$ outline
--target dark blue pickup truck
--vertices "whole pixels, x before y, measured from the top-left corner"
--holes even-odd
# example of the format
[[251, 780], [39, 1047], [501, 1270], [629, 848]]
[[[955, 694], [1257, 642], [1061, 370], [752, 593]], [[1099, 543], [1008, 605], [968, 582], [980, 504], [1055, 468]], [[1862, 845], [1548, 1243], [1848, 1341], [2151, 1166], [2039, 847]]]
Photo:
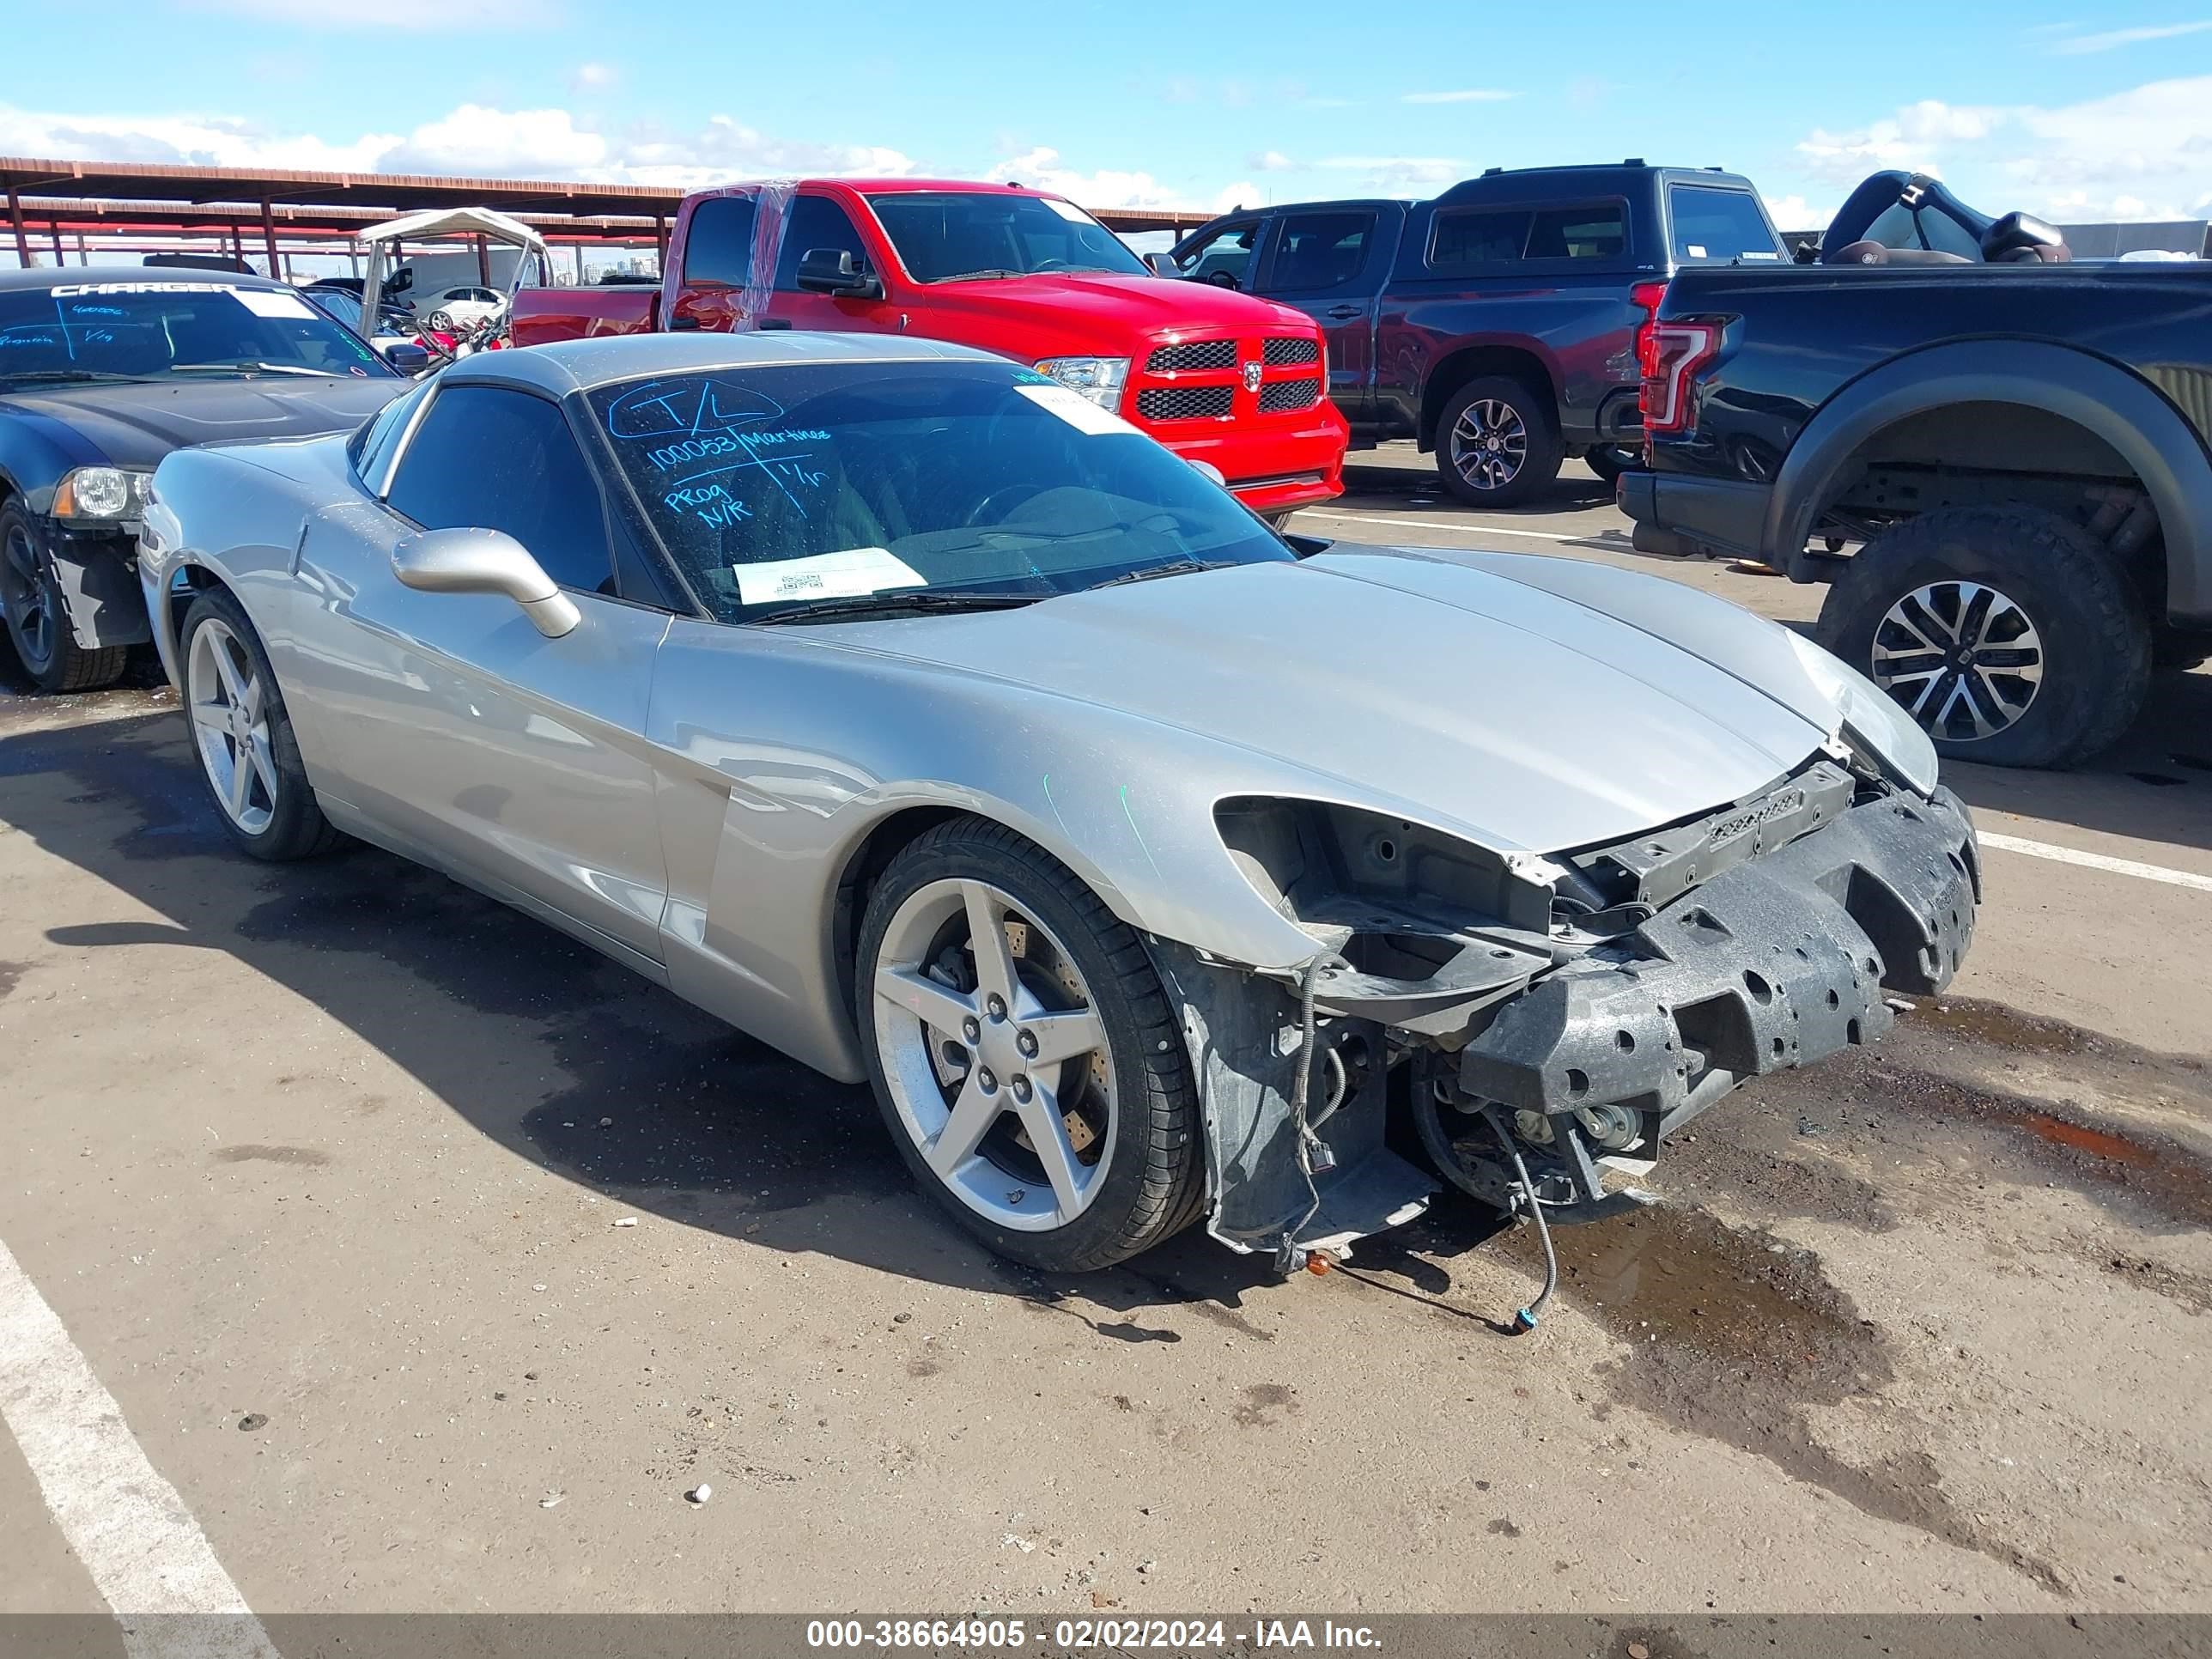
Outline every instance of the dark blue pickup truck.
[[1646, 550], [1717, 550], [1765, 562], [1802, 582], [1828, 583], [1817, 638], [1913, 714], [1947, 756], [2000, 765], [2064, 766], [2092, 757], [2122, 735], [2144, 702], [2155, 659], [2193, 664], [2212, 650], [2212, 264], [2072, 263], [2056, 231], [2019, 213], [1992, 219], [1966, 208], [1931, 179], [1877, 174], [1847, 203], [1809, 267], [1683, 272], [1641, 339], [1650, 470], [1621, 478], [1619, 497]]
[[1253, 292], [1309, 313], [1327, 331], [1330, 396], [1352, 425], [1355, 447], [1409, 436], [1436, 454], [1443, 481], [1460, 498], [1477, 506], [1509, 506], [1548, 487], [1566, 456], [1583, 455], [1607, 480], [1634, 463], [1641, 434], [1633, 334], [1673, 270], [1686, 264], [1783, 264], [1784, 246], [1752, 185], [1717, 169], [1658, 168], [1632, 159], [1617, 165], [1491, 171], [1428, 201], [1364, 200], [1303, 204], [1231, 213], [1194, 231], [1168, 256], [1182, 276]]

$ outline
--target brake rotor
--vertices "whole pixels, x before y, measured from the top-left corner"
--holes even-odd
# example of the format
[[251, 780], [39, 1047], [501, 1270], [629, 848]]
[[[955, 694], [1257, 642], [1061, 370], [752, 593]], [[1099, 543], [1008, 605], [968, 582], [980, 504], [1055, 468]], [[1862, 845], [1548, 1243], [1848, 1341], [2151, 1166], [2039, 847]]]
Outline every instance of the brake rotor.
[[[1066, 1007], [1085, 1006], [1085, 988], [1072, 963], [1053, 952], [1051, 963], [1032, 962], [1030, 957], [1031, 930], [1026, 922], [1010, 916], [1004, 924], [1008, 949], [1025, 981], [1034, 991], [1039, 978], [1048, 979], [1065, 992]], [[1078, 1104], [1064, 1105], [1060, 1117], [1072, 1149], [1080, 1159], [1099, 1142], [1101, 1132]], [[932, 976], [959, 988], [971, 991], [975, 984], [972, 951], [957, 947], [946, 951], [932, 970]], [[967, 1066], [951, 1064], [941, 1051], [931, 1055], [939, 1085], [955, 1090], [965, 1079]], [[1103, 1097], [1109, 1085], [1106, 1054], [1102, 1048], [1089, 1056], [1086, 1073], [1093, 1089]], [[1012, 1137], [1015, 1145], [1034, 1155], [1035, 1147], [1025, 1127], [1018, 1127]], [[1063, 1097], [1075, 1091], [1061, 1090]]]

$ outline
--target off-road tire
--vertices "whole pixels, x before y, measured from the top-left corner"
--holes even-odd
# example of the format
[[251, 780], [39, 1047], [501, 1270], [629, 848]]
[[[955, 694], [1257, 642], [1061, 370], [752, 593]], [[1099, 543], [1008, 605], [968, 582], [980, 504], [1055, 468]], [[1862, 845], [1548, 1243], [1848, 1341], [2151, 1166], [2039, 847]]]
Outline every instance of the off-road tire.
[[2062, 517], [2041, 509], [2010, 505], [1956, 507], [1924, 514], [1885, 532], [1844, 564], [1823, 604], [1814, 635], [1819, 642], [1861, 672], [1870, 672], [1875, 635], [1892, 605], [1925, 584], [1966, 580], [1992, 587], [2021, 606], [2043, 641], [2044, 677], [2033, 701], [2014, 723], [1983, 738], [1961, 742], [1937, 737], [1935, 745], [1945, 757], [2014, 767], [2069, 767], [2106, 750], [2128, 729], [2142, 708], [2152, 672], [2152, 633], [2144, 603], [2129, 577], [2086, 532]]
[[[49, 554], [42, 548], [36, 523], [18, 500], [0, 505], [0, 559], [27, 557], [33, 568], [29, 580], [38, 584], [46, 619], [45, 650], [35, 651], [13, 604], [6, 604], [5, 632], [21, 668], [39, 690], [52, 695], [98, 690], [116, 683], [125, 672], [129, 653], [127, 646], [86, 647], [76, 641], [64, 596]], [[0, 604], [14, 588], [18, 576], [0, 571]]]
[[[1175, 1010], [1145, 944], [1073, 872], [1013, 830], [979, 817], [964, 816], [937, 824], [894, 856], [869, 895], [860, 935], [854, 979], [859, 1033], [873, 1092], [890, 1136], [917, 1182], [957, 1222], [1000, 1255], [1049, 1272], [1085, 1272], [1111, 1267], [1163, 1242], [1196, 1218], [1206, 1198], [1200, 1101]], [[960, 1201], [928, 1167], [902, 1121], [887, 1088], [870, 1002], [877, 959], [891, 919], [908, 896], [927, 884], [950, 878], [984, 879], [1012, 896], [1064, 943], [1082, 975], [1105, 1031], [1115, 1087], [1116, 1138], [1102, 1191], [1071, 1223], [1046, 1232], [1000, 1229]]]
[[[1564, 453], [1551, 397], [1522, 380], [1506, 375], [1479, 376], [1457, 390], [1441, 410], [1435, 430], [1435, 454], [1439, 474], [1447, 489], [1463, 503], [1480, 508], [1499, 508], [1518, 505], [1555, 483]], [[1510, 406], [1526, 434], [1527, 447], [1519, 471], [1506, 483], [1493, 489], [1480, 489], [1463, 477], [1452, 459], [1452, 433], [1470, 405], [1488, 399]]]
[[189, 664], [194, 634], [210, 618], [222, 621], [246, 649], [264, 690], [263, 698], [270, 751], [279, 781], [268, 825], [251, 835], [236, 823], [215, 796], [215, 787], [200, 759], [187, 690], [182, 713], [193, 748], [192, 763], [210, 795], [210, 805], [234, 845], [252, 858], [269, 862], [291, 862], [324, 854], [343, 844], [347, 838], [323, 815], [307, 775], [282, 691], [263, 643], [238, 599], [220, 587], [204, 591], [191, 601], [179, 635], [178, 661]]

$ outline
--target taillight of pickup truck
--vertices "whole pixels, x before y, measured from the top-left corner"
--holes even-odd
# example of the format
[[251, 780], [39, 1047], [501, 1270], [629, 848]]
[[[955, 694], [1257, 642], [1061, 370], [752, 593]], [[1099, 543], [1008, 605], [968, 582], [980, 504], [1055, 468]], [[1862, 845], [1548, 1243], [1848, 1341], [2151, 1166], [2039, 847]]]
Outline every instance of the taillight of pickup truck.
[[1646, 437], [1678, 435], [1690, 430], [1695, 418], [1689, 389], [1695, 374], [1718, 355], [1723, 328], [1715, 322], [1660, 320], [1659, 313], [1668, 286], [1662, 282], [1636, 284], [1631, 297], [1646, 313], [1636, 333], [1635, 346], [1640, 376], [1638, 403]]

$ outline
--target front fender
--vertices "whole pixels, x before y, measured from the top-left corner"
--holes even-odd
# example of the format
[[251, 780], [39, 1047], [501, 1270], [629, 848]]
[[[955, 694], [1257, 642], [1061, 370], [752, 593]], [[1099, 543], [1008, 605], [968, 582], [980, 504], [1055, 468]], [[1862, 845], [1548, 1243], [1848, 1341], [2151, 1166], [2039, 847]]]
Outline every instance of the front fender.
[[1805, 547], [1820, 510], [1832, 495], [1850, 459], [1865, 441], [1902, 419], [1933, 409], [1967, 403], [2015, 404], [2045, 410], [2072, 422], [2109, 443], [2132, 467], [2157, 510], [2167, 555], [2169, 611], [2176, 620], [2212, 621], [2212, 468], [2203, 445], [2171, 404], [2147, 382], [2111, 362], [2071, 348], [2036, 341], [1984, 339], [1939, 344], [1892, 359], [1855, 380], [1823, 405], [1791, 446], [1771, 492], [1761, 545], [1789, 561], [1790, 574], [1801, 580], [1814, 579]]

